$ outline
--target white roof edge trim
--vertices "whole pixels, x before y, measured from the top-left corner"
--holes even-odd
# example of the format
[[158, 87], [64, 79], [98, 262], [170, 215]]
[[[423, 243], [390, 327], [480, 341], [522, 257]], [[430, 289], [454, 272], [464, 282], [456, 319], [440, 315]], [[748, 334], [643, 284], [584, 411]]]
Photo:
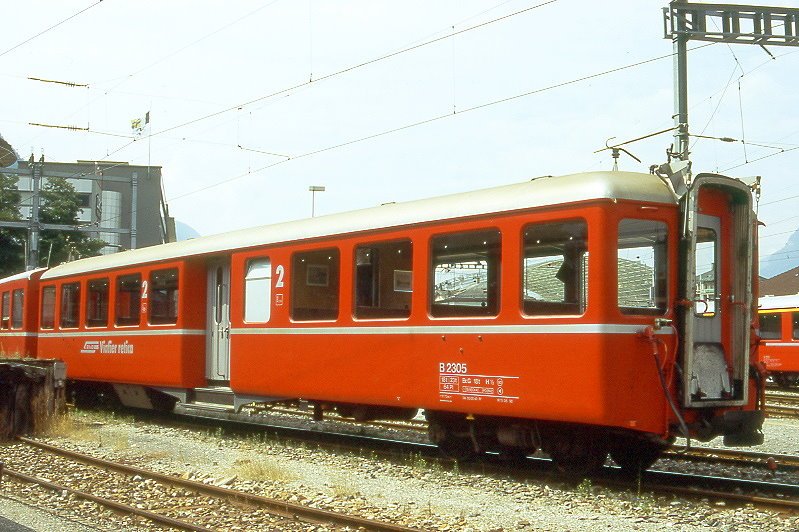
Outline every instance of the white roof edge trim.
[[656, 175], [632, 172], [605, 171], [574, 174], [557, 177], [546, 176], [520, 183], [438, 197], [385, 205], [347, 212], [235, 231], [80, 260], [54, 267], [43, 275], [42, 280], [116, 268], [244, 249], [283, 242], [294, 241], [453, 219], [601, 199], [619, 199], [676, 205], [678, 200], [671, 189]]
[[793, 295], [771, 296], [764, 296], [759, 298], [758, 305], [758, 310], [770, 310], [794, 308], [799, 308], [799, 294]]
[[29, 270], [19, 273], [0, 279], [0, 285], [5, 283], [19, 280], [29, 280], [35, 273], [40, 272], [46, 270], [46, 268], [36, 268], [38, 269]]

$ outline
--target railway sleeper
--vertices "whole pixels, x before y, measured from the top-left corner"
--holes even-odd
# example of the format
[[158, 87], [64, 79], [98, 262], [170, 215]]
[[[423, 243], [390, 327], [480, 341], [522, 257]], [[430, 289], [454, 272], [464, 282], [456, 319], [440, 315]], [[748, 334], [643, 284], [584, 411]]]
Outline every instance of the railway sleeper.
[[57, 360], [31, 359], [0, 359], [0, 441], [12, 439], [17, 436], [34, 434], [46, 431], [54, 419], [65, 412], [65, 390], [64, 386], [66, 371], [64, 363]]

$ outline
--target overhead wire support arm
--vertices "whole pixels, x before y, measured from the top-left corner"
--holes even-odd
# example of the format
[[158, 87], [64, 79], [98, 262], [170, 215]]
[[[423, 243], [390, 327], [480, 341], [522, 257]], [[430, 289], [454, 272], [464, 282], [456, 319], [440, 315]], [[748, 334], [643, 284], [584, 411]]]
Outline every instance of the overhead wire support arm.
[[690, 39], [717, 43], [786, 46], [799, 46], [799, 8], [790, 8], [748, 5], [689, 3], [684, 0], [672, 0], [668, 7], [663, 8], [664, 38], [672, 39], [674, 46], [674, 96], [675, 148], [669, 151], [669, 160], [689, 161], [688, 97], [687, 82], [687, 44]]
[[[726, 4], [696, 4], [673, 0], [668, 7], [663, 8], [664, 18], [664, 37], [673, 39], [678, 36], [684, 36], [691, 40], [715, 42], [783, 46], [799, 46], [799, 8], [795, 8]], [[716, 27], [716, 30], [709, 30], [708, 27]]]

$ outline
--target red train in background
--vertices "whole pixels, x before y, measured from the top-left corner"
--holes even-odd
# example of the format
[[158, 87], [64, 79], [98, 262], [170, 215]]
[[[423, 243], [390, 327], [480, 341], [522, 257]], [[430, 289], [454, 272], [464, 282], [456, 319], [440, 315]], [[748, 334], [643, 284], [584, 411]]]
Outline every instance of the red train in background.
[[787, 388], [799, 386], [799, 294], [786, 296], [767, 296], [759, 299], [759, 321], [761, 342], [759, 347], [761, 359], [774, 382], [780, 387]]
[[526, 454], [543, 448], [563, 471], [583, 473], [603, 464], [608, 454], [626, 470], [647, 467], [680, 435], [707, 440], [722, 434], [727, 445], [761, 444], [763, 374], [759, 373], [753, 331], [757, 305], [752, 296], [756, 228], [750, 189], [738, 180], [711, 174], [699, 174], [686, 194], [679, 198], [668, 180], [655, 175], [613, 171], [538, 178], [524, 183], [262, 227], [81, 260], [0, 281], [4, 315], [0, 337], [4, 352], [63, 359], [75, 394], [112, 389], [125, 404], [144, 407], [240, 408], [247, 404], [302, 400], [354, 419], [409, 418], [424, 408], [431, 439], [450, 455], [462, 457], [489, 450]]

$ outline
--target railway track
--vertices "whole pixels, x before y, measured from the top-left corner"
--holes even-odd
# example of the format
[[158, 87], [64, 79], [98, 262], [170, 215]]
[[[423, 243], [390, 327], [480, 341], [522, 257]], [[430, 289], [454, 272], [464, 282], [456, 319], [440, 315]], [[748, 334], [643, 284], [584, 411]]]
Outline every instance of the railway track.
[[698, 462], [723, 463], [741, 466], [747, 466], [766, 469], [773, 471], [780, 470], [799, 471], [799, 456], [737, 449], [731, 448], [691, 447], [689, 451], [683, 446], [676, 446], [664, 453], [663, 457], [671, 459]]
[[784, 391], [766, 390], [766, 397], [767, 401], [766, 406], [766, 413], [783, 417], [795, 418], [799, 417], [799, 394]]
[[[799, 456], [753, 451], [731, 448], [718, 448], [693, 446], [688, 450], [683, 446], [678, 445], [663, 454], [663, 458], [668, 458], [673, 460], [712, 463], [718, 463], [759, 468], [775, 471], [780, 470], [799, 471]], [[402, 431], [427, 432], [427, 422], [418, 420], [397, 422], [359, 422], [358, 425], [387, 428], [393, 430]], [[300, 410], [276, 407], [270, 412], [303, 417], [312, 417], [311, 413]], [[337, 421], [348, 423], [356, 423], [343, 419], [337, 419]], [[796, 398], [799, 405], [799, 394]]]
[[[190, 504], [182, 506], [214, 508], [214, 517], [221, 519], [229, 512], [234, 516], [240, 515], [242, 505], [269, 515], [270, 522], [260, 524], [278, 529], [290, 528], [292, 524], [326, 525], [348, 529], [393, 532], [410, 532], [416, 529], [342, 513], [305, 506], [218, 486], [155, 472], [132, 466], [93, 457], [26, 438], [18, 438], [21, 442], [48, 455], [54, 455], [72, 462], [89, 466], [99, 471], [104, 471], [116, 477], [99, 483], [124, 486], [131, 478], [148, 479], [166, 488], [166, 492], [175, 493], [175, 488], [183, 491], [181, 498], [190, 497]], [[89, 492], [86, 487], [76, 488], [66, 483], [41, 478], [2, 466], [0, 470], [0, 478], [9, 477], [21, 482], [33, 483], [58, 492], [71, 494], [75, 497], [91, 501], [115, 511], [136, 516], [158, 524], [183, 530], [202, 531], [225, 529], [227, 525], [219, 527], [212, 523], [190, 522], [170, 514], [181, 513], [178, 507], [174, 507], [174, 498], [169, 498], [167, 507], [152, 509], [141, 508], [141, 504], [120, 501]], [[116, 489], [115, 494], [125, 493], [126, 489]]]
[[[590, 480], [595, 484], [612, 488], [675, 495], [688, 498], [707, 499], [735, 504], [748, 504], [786, 512], [799, 512], [799, 484], [750, 480], [711, 475], [652, 470], [645, 472], [637, 479], [626, 478], [616, 466], [607, 465]], [[405, 440], [379, 437], [373, 435], [324, 431], [272, 423], [267, 424], [269, 429], [288, 437], [305, 441], [309, 440], [339, 450], [362, 451], [367, 448], [386, 457], [420, 456], [430, 461], [442, 461], [445, 467], [453, 462], [440, 456], [438, 449], [432, 444]], [[558, 482], [549, 458], [536, 455], [520, 462], [515, 460], [509, 462], [494, 454], [489, 454], [475, 464], [458, 464], [459, 471], [480, 474], [490, 473], [516, 479], [523, 482], [537, 479], [547, 483]], [[778, 468], [799, 468], [799, 457], [696, 447], [689, 453], [673, 453], [670, 457], [696, 461], [720, 462], [768, 467], [768, 459], [773, 458]], [[418, 434], [426, 424], [417, 422], [385, 423], [362, 422], [357, 424], [362, 427], [375, 425]], [[265, 423], [253, 419], [248, 422], [262, 430]], [[219, 418], [209, 417], [204, 422], [217, 423]], [[242, 425], [236, 424], [230, 430], [238, 430]], [[289, 409], [286, 414], [295, 412]]]

